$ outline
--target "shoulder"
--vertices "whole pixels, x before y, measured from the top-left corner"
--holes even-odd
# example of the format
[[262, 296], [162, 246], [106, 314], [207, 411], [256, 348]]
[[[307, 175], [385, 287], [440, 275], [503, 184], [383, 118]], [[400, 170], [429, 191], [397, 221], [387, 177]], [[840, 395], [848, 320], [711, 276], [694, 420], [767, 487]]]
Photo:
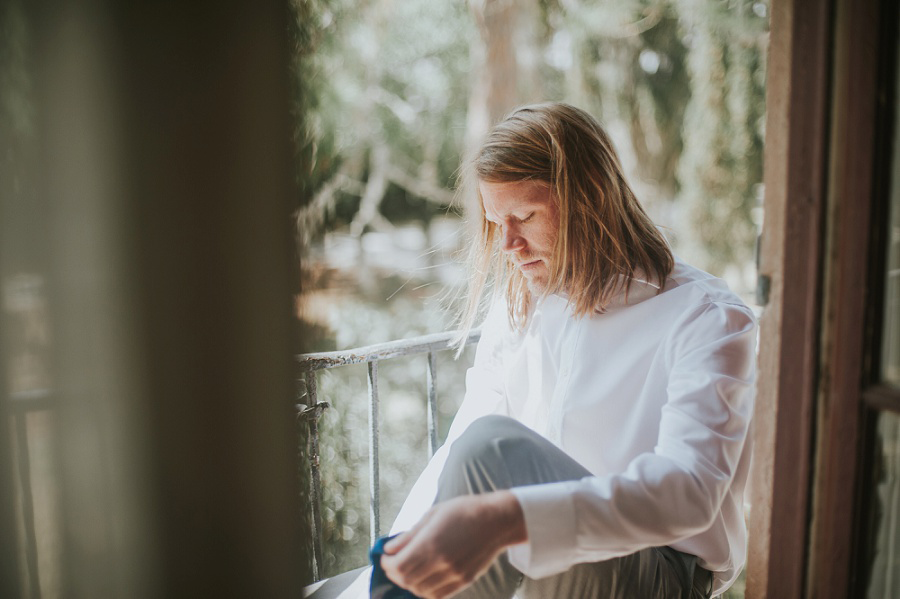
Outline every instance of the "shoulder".
[[683, 318], [688, 320], [702, 313], [713, 311], [720, 311], [727, 314], [744, 315], [755, 322], [754, 313], [739, 296], [729, 288], [725, 281], [697, 268], [687, 264], [676, 258], [675, 267], [666, 282], [661, 294], [679, 307]]
[[673, 352], [681, 353], [707, 345], [720, 345], [727, 342], [738, 342], [755, 348], [757, 325], [757, 319], [752, 309], [745, 304], [737, 294], [730, 290], [724, 281], [678, 260], [663, 295], [671, 294], [670, 299], [677, 307], [671, 321], [667, 344]]

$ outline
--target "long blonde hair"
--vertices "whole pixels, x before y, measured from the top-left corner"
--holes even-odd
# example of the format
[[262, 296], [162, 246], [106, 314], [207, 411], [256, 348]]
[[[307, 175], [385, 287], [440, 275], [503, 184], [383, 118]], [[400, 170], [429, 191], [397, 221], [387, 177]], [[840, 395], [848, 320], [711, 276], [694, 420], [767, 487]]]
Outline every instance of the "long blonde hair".
[[674, 259], [666, 241], [646, 214], [625, 179], [620, 162], [610, 139], [597, 121], [586, 112], [565, 103], [542, 103], [517, 108], [492, 129], [476, 153], [463, 165], [460, 192], [472, 198], [467, 208], [472, 238], [469, 254], [471, 276], [459, 320], [461, 342], [475, 325], [488, 286], [498, 291], [505, 288], [510, 323], [515, 330], [526, 327], [535, 300], [525, 278], [500, 251], [498, 226], [486, 219], [478, 182], [500, 183], [532, 180], [548, 183], [559, 212], [558, 235], [545, 294], [565, 292], [577, 318], [604, 311], [612, 298], [622, 291], [627, 293], [633, 277], [638, 275], [657, 282], [661, 288], [674, 266]]

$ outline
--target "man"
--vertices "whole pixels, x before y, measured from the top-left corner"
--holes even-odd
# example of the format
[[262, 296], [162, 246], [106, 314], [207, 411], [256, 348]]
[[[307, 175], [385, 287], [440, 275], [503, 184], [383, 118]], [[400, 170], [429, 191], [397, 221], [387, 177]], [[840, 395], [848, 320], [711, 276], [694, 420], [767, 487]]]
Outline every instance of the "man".
[[519, 108], [493, 129], [469, 166], [481, 205], [475, 216], [479, 231], [473, 247], [473, 276], [462, 330], [471, 328], [487, 285], [496, 289], [468, 380], [466, 396], [446, 442], [417, 482], [394, 528], [405, 531], [386, 545], [381, 564], [389, 579], [423, 598], [578, 597], [709, 597], [731, 586], [743, 565], [745, 550], [743, 495], [749, 465], [756, 329], [753, 313], [719, 280], [677, 260], [630, 190], [609, 137], [592, 117], [571, 105], [551, 103]]

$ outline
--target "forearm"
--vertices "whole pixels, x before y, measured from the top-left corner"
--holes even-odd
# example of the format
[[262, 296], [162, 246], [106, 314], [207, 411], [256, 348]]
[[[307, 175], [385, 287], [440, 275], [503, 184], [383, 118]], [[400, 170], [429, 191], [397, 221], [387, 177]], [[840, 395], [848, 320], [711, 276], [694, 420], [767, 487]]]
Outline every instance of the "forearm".
[[481, 502], [480, 508], [486, 513], [483, 517], [485, 522], [489, 523], [492, 531], [484, 533], [493, 535], [501, 549], [527, 541], [527, 531], [522, 509], [514, 494], [507, 490], [472, 496]]

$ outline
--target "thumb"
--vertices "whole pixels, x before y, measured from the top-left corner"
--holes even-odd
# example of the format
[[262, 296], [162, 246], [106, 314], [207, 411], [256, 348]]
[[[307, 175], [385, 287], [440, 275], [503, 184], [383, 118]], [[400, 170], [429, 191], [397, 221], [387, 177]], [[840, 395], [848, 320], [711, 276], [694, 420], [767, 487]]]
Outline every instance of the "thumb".
[[409, 530], [397, 535], [387, 542], [383, 547], [385, 554], [391, 555], [400, 551], [409, 544], [412, 540], [431, 518], [434, 508], [432, 508]]
[[414, 528], [413, 530], [407, 531], [392, 538], [383, 546], [384, 553], [389, 555], [397, 553], [400, 551], [410, 542], [414, 535]]

